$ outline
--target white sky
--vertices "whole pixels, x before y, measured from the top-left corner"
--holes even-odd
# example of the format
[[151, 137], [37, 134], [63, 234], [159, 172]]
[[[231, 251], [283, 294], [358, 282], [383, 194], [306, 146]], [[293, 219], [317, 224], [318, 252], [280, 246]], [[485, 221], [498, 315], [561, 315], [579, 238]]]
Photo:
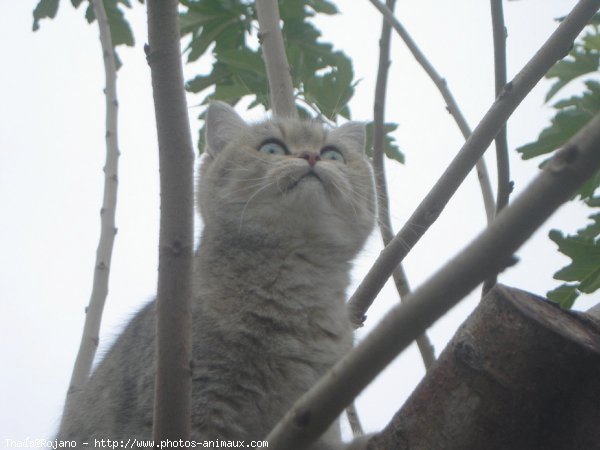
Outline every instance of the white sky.
[[[31, 13], [38, 0], [4, 1], [0, 17], [2, 68], [0, 72], [0, 200], [0, 365], [0, 448], [6, 445], [5, 439], [51, 438], [56, 430], [79, 339], [90, 291], [98, 235], [104, 160], [104, 76], [96, 23], [90, 26], [83, 18], [83, 7], [77, 11], [65, 0], [55, 21], [43, 21], [41, 30], [33, 34]], [[156, 286], [158, 205], [157, 149], [149, 72], [141, 45], [146, 41], [145, 8], [136, 3], [128, 15], [137, 40], [136, 48], [119, 50], [124, 64], [119, 73], [120, 131], [120, 180], [117, 219], [118, 232], [113, 257], [110, 286], [101, 338], [101, 353], [140, 306], [152, 298]], [[405, 167], [388, 162], [393, 220], [397, 231], [431, 187], [464, 141], [437, 92], [398, 39], [394, 36], [386, 120], [400, 123], [397, 138], [408, 159]], [[473, 129], [493, 100], [492, 48], [489, 3], [481, 0], [433, 1], [399, 1], [399, 17], [449, 85]], [[367, 1], [338, 0], [342, 15], [317, 21], [325, 38], [354, 58], [356, 77], [361, 80], [351, 105], [355, 120], [371, 120], [381, 18]], [[484, 228], [484, 212], [476, 178], [471, 174], [439, 219], [404, 262], [412, 286], [420, 284]], [[547, 237], [547, 231], [554, 226], [570, 232], [584, 224], [587, 210], [572, 204], [560, 210], [518, 254], [522, 262], [502, 275], [500, 281], [541, 295], [558, 284], [551, 275], [568, 261]], [[508, 33], [509, 79], [514, 76], [556, 27], [555, 18], [565, 15], [576, 2], [572, 0], [529, 0], [504, 3]], [[418, 352], [412, 346], [359, 397], [358, 406], [365, 428], [374, 432], [385, 425], [424, 375]], [[552, 114], [542, 101], [549, 84], [543, 81], [509, 121], [509, 144], [511, 149], [535, 139]], [[478, 291], [434, 325], [429, 332], [438, 353], [477, 302]], [[536, 175], [538, 161], [522, 162], [513, 151], [511, 169], [517, 193]], [[369, 313], [368, 324], [360, 333], [366, 333], [397, 300], [393, 287], [388, 285]], [[353, 279], [360, 280], [380, 251], [379, 237], [375, 234], [357, 263]], [[198, 107], [189, 110], [196, 140]], [[587, 309], [594, 302], [590, 297], [577, 303], [579, 309]], [[490, 171], [494, 173], [494, 153], [487, 156]], [[241, 114], [256, 119], [257, 113]]]

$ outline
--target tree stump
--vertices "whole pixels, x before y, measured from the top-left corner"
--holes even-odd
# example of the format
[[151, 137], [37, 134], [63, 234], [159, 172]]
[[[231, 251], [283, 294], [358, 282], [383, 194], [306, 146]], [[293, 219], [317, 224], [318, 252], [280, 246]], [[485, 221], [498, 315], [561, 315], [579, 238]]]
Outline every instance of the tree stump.
[[455, 450], [483, 449], [524, 450], [589, 450], [600, 449], [600, 321], [586, 314], [567, 311], [544, 299], [517, 289], [497, 285], [485, 298], [457, 332], [436, 363], [386, 428], [370, 441], [368, 449]]

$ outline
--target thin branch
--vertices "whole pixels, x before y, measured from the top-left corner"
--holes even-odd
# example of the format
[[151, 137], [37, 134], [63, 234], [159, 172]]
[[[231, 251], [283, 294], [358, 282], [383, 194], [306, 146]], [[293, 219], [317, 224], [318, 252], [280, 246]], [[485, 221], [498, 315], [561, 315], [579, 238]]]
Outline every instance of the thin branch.
[[[373, 166], [378, 202], [378, 222], [384, 247], [392, 240], [394, 235], [390, 217], [388, 196], [384, 157], [385, 133], [384, 125], [385, 121], [385, 104], [389, 67], [391, 63], [389, 59], [391, 35], [391, 26], [384, 18], [379, 44], [380, 48], [378, 69], [375, 93], [373, 135]], [[425, 333], [417, 338], [417, 344], [426, 369], [429, 369], [435, 360], [434, 349]], [[409, 283], [401, 263], [393, 272], [394, 281], [401, 300], [410, 293]], [[387, 7], [393, 12], [396, 0], [387, 0]]]
[[360, 419], [354, 403], [352, 403], [346, 408], [346, 412], [348, 419], [350, 425], [353, 433], [354, 438], [358, 438], [364, 435], [364, 430], [360, 421]]
[[[496, 97], [500, 96], [506, 84], [507, 80], [506, 45], [506, 29], [504, 20], [502, 0], [491, 0], [491, 10], [494, 50], [495, 92]], [[497, 169], [497, 184], [496, 215], [508, 204], [511, 189], [509, 159], [507, 137], [507, 128], [505, 123], [495, 138]], [[495, 276], [485, 282], [482, 290], [484, 295], [497, 283], [497, 277]]]
[[317, 438], [335, 419], [346, 406], [402, 351], [419, 335], [484, 280], [493, 274], [516, 262], [513, 254], [561, 204], [569, 200], [570, 196], [590, 177], [600, 170], [600, 115], [598, 115], [560, 150], [555, 155], [544, 169], [513, 203], [504, 210], [484, 232], [432, 277], [408, 297], [405, 302], [393, 308], [378, 325], [373, 332], [332, 368], [311, 390], [301, 397], [268, 436], [269, 448], [292, 450], [304, 448]]
[[[448, 87], [445, 79], [441, 77], [413, 40], [406, 30], [388, 7], [377, 0], [369, 0], [381, 13], [386, 21], [395, 29], [405, 43], [409, 50], [417, 61], [425, 71], [436, 86], [444, 99], [448, 110], [454, 118], [464, 138], [468, 139], [471, 134], [471, 130]], [[496, 208], [487, 167], [482, 157], [476, 162], [476, 167], [488, 223], [493, 220]]]
[[[389, 201], [385, 171], [384, 155], [385, 135], [384, 125], [385, 121], [385, 106], [388, 74], [388, 70], [391, 63], [389, 59], [391, 35], [391, 26], [384, 20], [382, 26], [381, 35], [379, 43], [380, 50], [377, 77], [375, 90], [373, 136], [373, 159], [372, 164], [374, 172], [375, 181], [378, 201], [378, 222], [382, 238], [385, 246], [393, 238], [393, 234], [389, 210]], [[387, 6], [391, 12], [394, 7], [396, 0], [387, 0]]]
[[279, 9], [277, 0], [256, 0], [256, 7], [260, 30], [260, 39], [268, 77], [271, 96], [271, 106], [275, 116], [297, 118], [297, 111], [293, 94], [293, 86], [290, 68], [287, 59], [280, 27], [280, 20]]
[[[117, 199], [119, 150], [118, 149], [118, 108], [116, 82], [117, 76], [115, 58], [110, 29], [102, 0], [91, 0], [99, 28], [100, 39], [103, 55], [106, 87], [105, 92], [106, 118], [106, 157], [104, 169], [105, 179], [102, 206], [100, 211], [101, 223], [101, 230], [99, 242], [97, 249], [91, 297], [86, 310], [86, 315], [82, 338], [74, 366], [64, 409], [65, 413], [72, 407], [74, 401], [88, 379], [99, 342], [99, 332], [103, 310], [108, 291], [108, 286], [114, 240], [117, 230], [115, 226], [115, 215]], [[68, 414], [62, 414], [64, 419]]]
[[[506, 41], [506, 29], [504, 20], [502, 0], [491, 0], [491, 11], [493, 32], [494, 50], [495, 86], [495, 93], [496, 97], [500, 96], [507, 82]], [[506, 125], [504, 125], [498, 134], [495, 139], [498, 179], [496, 206], [496, 214], [508, 204], [509, 198], [511, 192], [510, 173]]]
[[145, 47], [151, 71], [159, 150], [161, 211], [159, 242], [159, 269], [156, 308], [157, 326], [156, 380], [155, 385], [153, 435], [155, 441], [189, 439], [191, 424], [191, 289], [193, 242], [193, 150], [185, 96], [180, 47], [178, 0], [147, 0], [149, 46]]
[[564, 19], [542, 47], [517, 75], [505, 87], [502, 94], [498, 97], [452, 162], [403, 227], [382, 252], [371, 269], [349, 301], [350, 314], [354, 323], [360, 324], [365, 313], [393, 271], [436, 219], [476, 162], [483, 154], [503, 125], [523, 99], [556, 61], [568, 54], [571, 44], [599, 7], [600, 0], [580, 0], [568, 16]]

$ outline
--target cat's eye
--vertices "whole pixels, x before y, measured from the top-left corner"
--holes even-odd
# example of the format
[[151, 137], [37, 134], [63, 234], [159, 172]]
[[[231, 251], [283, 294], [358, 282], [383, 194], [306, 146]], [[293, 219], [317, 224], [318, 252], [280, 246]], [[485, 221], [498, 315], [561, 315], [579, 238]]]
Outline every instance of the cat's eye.
[[341, 162], [345, 162], [344, 156], [342, 154], [338, 149], [332, 146], [324, 147], [321, 151], [321, 158], [324, 160], [337, 161]]
[[289, 154], [289, 152], [285, 145], [279, 141], [275, 140], [268, 140], [259, 145], [258, 151], [272, 155], [285, 155]]

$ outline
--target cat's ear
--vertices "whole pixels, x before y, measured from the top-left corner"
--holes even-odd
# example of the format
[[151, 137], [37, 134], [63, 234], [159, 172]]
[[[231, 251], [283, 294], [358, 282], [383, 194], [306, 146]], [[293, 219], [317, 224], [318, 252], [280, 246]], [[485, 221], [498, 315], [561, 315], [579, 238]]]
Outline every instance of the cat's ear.
[[365, 124], [361, 122], [350, 121], [334, 129], [330, 133], [331, 139], [343, 141], [350, 147], [355, 149], [361, 153], [365, 151], [366, 141], [366, 129]]
[[223, 102], [217, 101], [212, 101], [208, 107], [205, 118], [207, 151], [213, 156], [219, 153], [233, 138], [241, 133], [249, 127], [240, 116], [235, 111], [231, 106]]

